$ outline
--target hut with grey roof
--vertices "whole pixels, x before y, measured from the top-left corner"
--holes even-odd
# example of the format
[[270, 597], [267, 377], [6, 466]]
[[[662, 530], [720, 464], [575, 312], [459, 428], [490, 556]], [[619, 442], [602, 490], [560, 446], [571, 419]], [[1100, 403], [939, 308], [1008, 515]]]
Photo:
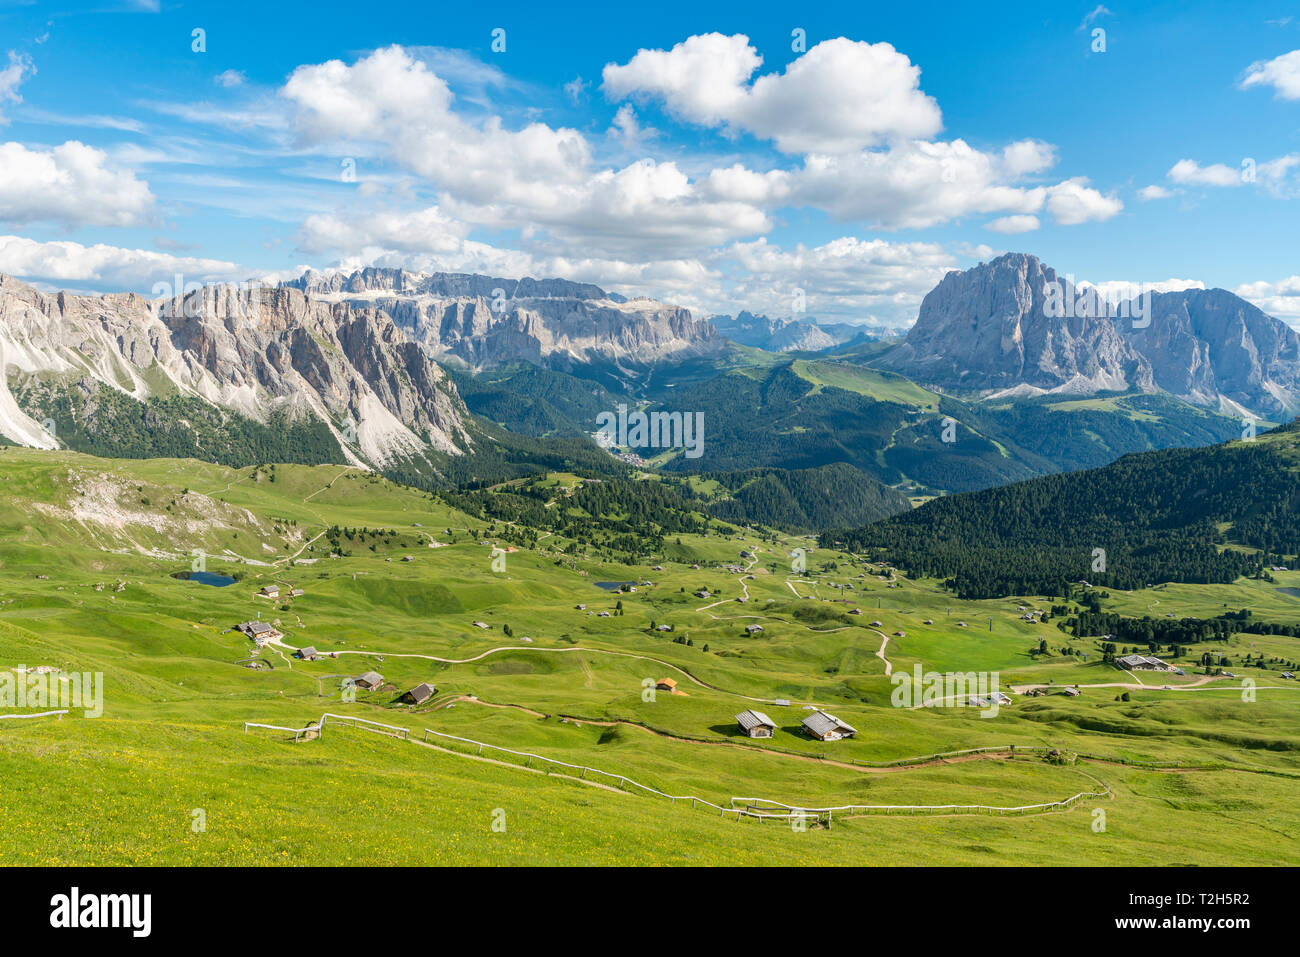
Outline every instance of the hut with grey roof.
[[436, 688], [432, 684], [426, 682], [418, 685], [402, 695], [399, 699], [402, 703], [417, 705], [423, 704], [432, 698], [436, 692]]
[[752, 738], [768, 738], [772, 737], [777, 725], [763, 713], [755, 710], [746, 710], [735, 716], [742, 731]]
[[1157, 657], [1138, 654], [1128, 654], [1117, 659], [1117, 664], [1126, 669], [1170, 671], [1174, 669], [1170, 665]]
[[802, 726], [813, 737], [823, 741], [832, 741], [850, 737], [857, 733], [856, 729], [834, 716], [822, 711], [818, 710], [813, 712], [803, 719]]
[[381, 675], [374, 671], [369, 671], [354, 679], [354, 685], [364, 690], [373, 690], [382, 685], [383, 679]]
[[259, 647], [270, 641], [278, 640], [283, 637], [281, 632], [268, 623], [258, 620], [242, 622], [236, 625], [236, 629], [255, 641]]

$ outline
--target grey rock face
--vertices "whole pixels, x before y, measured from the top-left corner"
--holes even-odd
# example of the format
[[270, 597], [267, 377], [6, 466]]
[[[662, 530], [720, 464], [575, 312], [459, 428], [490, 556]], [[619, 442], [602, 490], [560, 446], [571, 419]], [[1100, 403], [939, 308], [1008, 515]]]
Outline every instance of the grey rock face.
[[323, 297], [332, 294], [390, 293], [396, 296], [412, 296], [427, 295], [445, 298], [476, 298], [491, 299], [499, 288], [509, 298], [605, 299], [608, 295], [598, 286], [559, 279], [536, 280], [529, 278], [517, 280], [501, 279], [475, 274], [455, 274], [451, 273], [419, 274], [392, 268], [369, 267], [350, 274], [338, 273], [327, 274], [311, 271], [296, 279], [282, 284], [315, 297]]
[[1157, 387], [1197, 403], [1225, 407], [1226, 411], [1249, 410], [1275, 419], [1293, 417], [1300, 406], [1300, 334], [1227, 290], [1213, 289], [1153, 294], [1151, 324], [1129, 332], [1129, 341], [1151, 361]]
[[648, 362], [712, 354], [724, 345], [709, 322], [693, 319], [686, 309], [642, 298], [626, 300], [592, 285], [559, 280], [510, 280], [463, 274], [415, 274], [393, 269], [366, 269], [348, 276], [310, 273], [288, 285], [301, 289], [315, 298], [384, 310], [395, 323], [437, 359], [454, 358], [476, 368], [525, 361], [538, 365], [563, 368], [574, 362], [613, 360]]
[[[1166, 391], [1194, 402], [1234, 413], [1246, 411], [1273, 417], [1293, 416], [1300, 402], [1300, 337], [1290, 328], [1224, 289], [1152, 294], [1150, 322], [1114, 315], [1118, 311], [1087, 290], [1081, 292], [1032, 255], [1008, 254], [964, 272], [951, 272], [924, 298], [916, 322], [901, 344], [881, 359], [881, 365], [938, 387], [999, 392], [1084, 394], [1111, 390]], [[1048, 300], [1053, 286], [1072, 304], [1074, 315], [1061, 317]]]
[[[962, 389], [1089, 392], [1116, 389], [1155, 390], [1150, 365], [1126, 341], [1095, 296], [1077, 293], [1066, 280], [1033, 256], [1009, 254], [964, 272], [952, 271], [923, 299], [917, 320], [901, 345], [884, 358], [882, 365], [925, 382]], [[1086, 305], [1067, 318], [1048, 314], [1048, 289], [1056, 282], [1070, 300], [1081, 299]]]
[[[468, 440], [463, 421], [463, 405], [445, 372], [382, 311], [310, 299], [297, 289], [210, 287], [171, 301], [149, 301], [132, 294], [95, 297], [44, 293], [8, 277], [0, 276], [0, 356], [7, 374], [22, 373], [89, 385], [98, 381], [142, 400], [161, 391], [180, 391], [265, 423], [273, 412], [316, 417], [328, 423], [355, 464], [379, 466], [434, 450], [457, 455]], [[0, 432], [23, 444], [54, 448], [55, 438], [17, 408], [6, 381], [0, 394]]]

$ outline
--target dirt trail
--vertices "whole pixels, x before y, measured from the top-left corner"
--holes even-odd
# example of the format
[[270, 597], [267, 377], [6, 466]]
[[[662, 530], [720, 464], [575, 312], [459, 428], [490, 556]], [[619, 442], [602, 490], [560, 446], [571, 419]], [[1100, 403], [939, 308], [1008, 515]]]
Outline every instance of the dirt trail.
[[283, 562], [289, 562], [297, 558], [308, 547], [324, 535], [326, 531], [322, 531], [307, 541], [293, 554], [276, 560], [272, 565], [278, 565]]
[[433, 712], [442, 710], [456, 704], [463, 703], [477, 704], [486, 707], [504, 710], [516, 710], [538, 718], [545, 718], [549, 715], [522, 706], [508, 703], [504, 704], [485, 701], [475, 696], [465, 695], [460, 695], [441, 702], [429, 710]]
[[750, 701], [772, 704], [777, 700], [739, 694], [711, 685], [699, 679], [681, 667], [651, 656], [610, 650], [580, 647], [566, 648], [541, 648], [526, 646], [502, 646], [465, 659], [450, 659], [426, 654], [410, 653], [393, 653], [373, 651], [343, 650], [329, 653], [341, 656], [346, 654], [363, 655], [375, 657], [417, 658], [451, 664], [464, 664], [478, 661], [493, 654], [508, 651], [519, 651], [539, 653], [588, 653], [603, 654], [649, 661], [682, 674], [691, 682], [709, 690]]
[[327, 490], [332, 487], [335, 482], [344, 475], [351, 471], [363, 471], [353, 466], [348, 466], [341, 471], [328, 483], [321, 488], [302, 499], [304, 503], [310, 500], [322, 492]]
[[884, 662], [885, 672], [885, 676], [888, 677], [892, 675], [892, 664], [885, 656], [885, 651], [889, 641], [889, 637], [882, 632], [875, 629], [870, 629], [881, 636], [882, 642], [879, 650], [877, 651], [876, 656]]
[[[745, 577], [757, 562], [757, 556], [749, 562], [737, 578], [741, 586], [744, 598], [747, 602], [750, 597]], [[697, 611], [704, 611], [732, 601], [734, 599], [724, 599], [719, 601], [710, 603], [695, 609]], [[756, 556], [760, 550], [755, 547], [754, 552]]]

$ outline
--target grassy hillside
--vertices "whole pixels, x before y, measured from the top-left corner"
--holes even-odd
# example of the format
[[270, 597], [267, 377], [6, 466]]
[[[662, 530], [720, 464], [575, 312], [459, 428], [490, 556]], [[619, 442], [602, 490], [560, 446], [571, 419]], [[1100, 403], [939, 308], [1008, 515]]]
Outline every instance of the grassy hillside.
[[1165, 395], [1114, 395], [1088, 401], [1051, 396], [990, 402], [939, 395], [902, 377], [847, 362], [828, 359], [789, 359], [737, 368], [712, 379], [656, 393], [655, 398], [673, 408], [703, 410], [707, 427], [704, 455], [695, 461], [676, 456], [664, 464], [669, 470], [739, 470], [755, 466], [804, 469], [845, 462], [890, 486], [932, 493], [974, 491], [1057, 471], [1099, 467], [1127, 453], [1170, 447], [1205, 445], [1239, 435], [1240, 423]]
[[[22, 666], [103, 673], [103, 716], [0, 720], [0, 861], [7, 863], [982, 863], [1285, 863], [1300, 817], [1292, 799], [1300, 764], [1295, 682], [1281, 678], [1284, 662], [1300, 659], [1300, 639], [1232, 633], [1173, 655], [1187, 676], [1140, 676], [1104, 663], [1098, 639], [1068, 634], [1046, 596], [960, 602], [939, 585], [801, 538], [710, 527], [665, 537], [659, 552], [627, 565], [585, 540], [468, 514], [427, 493], [343, 466], [230, 468], [183, 460], [119, 461], [10, 449], [0, 452], [6, 495], [0, 507], [0, 673]], [[487, 750], [433, 736], [446, 750], [328, 723], [322, 737], [295, 743], [288, 732], [243, 728], [247, 721], [301, 729], [328, 711], [546, 756], [729, 808], [732, 798], [761, 798], [800, 807], [984, 805], [1007, 809], [1098, 793], [1066, 810], [1038, 815], [837, 813], [830, 827], [741, 820], [637, 790], [599, 787], [609, 776], [539, 774], [540, 759]], [[893, 707], [887, 672], [917, 668], [999, 672], [1002, 689], [1080, 685], [1080, 697], [1019, 695], [990, 718], [974, 707]], [[1104, 607], [1129, 615], [1147, 605], [1211, 611], [1228, 601], [1260, 607], [1257, 617], [1300, 624], [1300, 602], [1276, 589], [1300, 584], [1300, 573], [1280, 573], [1276, 583], [1247, 579], [1177, 595], [1162, 589], [1111, 595]], [[1194, 664], [1209, 647], [1234, 659], [1261, 654], [1252, 703], [1230, 679], [1199, 674]], [[814, 703], [859, 728], [855, 738], [822, 744], [798, 727]], [[1016, 745], [1021, 754], [885, 767], [879, 764], [966, 748]], [[749, 707], [765, 711], [779, 726], [768, 741], [740, 737], [733, 715]], [[283, 640], [258, 651], [232, 625], [259, 616], [282, 630]], [[189, 571], [199, 551], [208, 571], [239, 578], [224, 588], [172, 576]], [[346, 695], [342, 679], [373, 668], [384, 676], [381, 689]], [[584, 484], [574, 475], [552, 474], [553, 510]], [[438, 688], [433, 700], [412, 709], [397, 695], [424, 680]], [[300, 598], [269, 600], [255, 594], [268, 582], [303, 588]], [[1061, 748], [1065, 763], [1048, 763], [1030, 747]], [[324, 657], [302, 662], [292, 651], [310, 644]], [[1022, 606], [1050, 613], [1046, 622], [1025, 620]], [[647, 690], [670, 676], [681, 694]], [[1106, 831], [1093, 831], [1095, 809], [1106, 810]], [[1134, 761], [1174, 763], [1176, 770], [1144, 768]]]

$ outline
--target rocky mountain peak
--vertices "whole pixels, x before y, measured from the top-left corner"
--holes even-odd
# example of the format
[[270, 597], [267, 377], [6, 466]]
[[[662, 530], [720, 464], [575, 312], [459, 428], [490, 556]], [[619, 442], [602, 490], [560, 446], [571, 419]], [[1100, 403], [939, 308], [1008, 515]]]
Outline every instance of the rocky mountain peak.
[[[1135, 389], [1152, 392], [1155, 387], [1149, 362], [1127, 343], [1116, 324], [1110, 319], [1104, 304], [1091, 290], [1080, 290], [1032, 254], [1010, 253], [968, 270], [949, 272], [923, 300], [916, 322], [902, 344], [884, 358], [883, 365], [922, 381], [944, 387], [986, 391], [1007, 390], [1088, 392]], [[1051, 306], [1054, 289], [1057, 302], [1062, 298], [1079, 305], [1063, 317]]]
[[922, 302], [916, 322], [901, 344], [882, 358], [881, 365], [937, 387], [999, 393], [1035, 394], [1045, 392], [1085, 394], [1103, 391], [1162, 391], [1233, 414], [1250, 414], [1289, 419], [1300, 406], [1300, 334], [1225, 289], [1191, 289], [1150, 295], [1150, 314], [1138, 322], [1088, 288], [1078, 288], [1032, 254], [1009, 253], [970, 269], [948, 273]]
[[338, 271], [327, 273], [309, 270], [302, 277], [282, 283], [286, 287], [295, 288], [316, 298], [346, 298], [368, 294], [388, 294], [400, 297], [479, 298], [484, 299], [560, 299], [593, 300], [610, 298], [608, 294], [598, 286], [561, 279], [508, 279], [475, 274], [451, 273], [419, 273], [397, 268], [368, 267], [349, 273]]

